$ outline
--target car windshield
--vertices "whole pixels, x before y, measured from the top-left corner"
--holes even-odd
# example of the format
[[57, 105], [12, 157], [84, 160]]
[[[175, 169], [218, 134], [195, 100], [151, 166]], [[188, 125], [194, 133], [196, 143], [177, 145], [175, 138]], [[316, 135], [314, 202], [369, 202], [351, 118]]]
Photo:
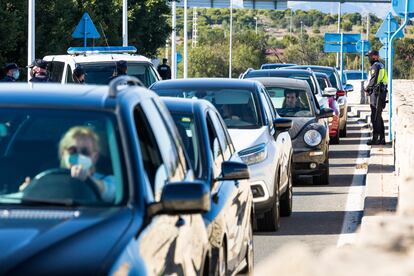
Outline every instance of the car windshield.
[[294, 64], [263, 64], [261, 67], [261, 69], [274, 69], [287, 67], [292, 66], [294, 66]]
[[280, 87], [266, 87], [267, 90], [275, 108], [280, 116], [285, 117], [314, 117], [312, 110], [310, 106], [310, 100], [306, 91], [307, 90], [300, 89]]
[[[347, 72], [346, 74], [347, 80], [361, 80], [361, 72]], [[365, 71], [363, 74], [363, 79], [366, 80], [367, 78], [367, 74]]]
[[192, 115], [177, 113], [172, 112], [172, 116], [175, 123], [180, 134], [184, 146], [196, 175], [200, 175], [200, 155], [198, 146], [199, 144], [197, 133], [196, 125], [194, 121], [194, 117]]
[[[85, 82], [88, 84], [94, 84], [107, 85], [116, 70], [116, 62], [97, 62], [95, 63], [82, 63], [82, 67], [83, 66], [87, 75], [86, 74]], [[128, 62], [128, 75], [137, 77], [147, 88], [152, 84], [157, 81], [156, 76], [149, 63]]]
[[228, 128], [248, 129], [255, 128], [259, 128], [261, 125], [258, 115], [258, 110], [256, 102], [256, 98], [250, 90], [218, 88], [214, 89], [203, 88], [195, 89], [166, 89], [162, 88], [158, 89], [154, 86], [153, 90], [159, 95], [164, 96], [197, 99], [202, 99], [207, 100], [215, 106], [224, 120]]
[[77, 206], [97, 206], [118, 205], [122, 203], [125, 196], [123, 181], [123, 168], [116, 121], [112, 114], [100, 112], [84, 111], [68, 111], [52, 109], [20, 109], [0, 109], [0, 204], [12, 204], [23, 205], [27, 204]]
[[320, 87], [322, 91], [327, 87], [328, 87], [328, 85], [327, 80], [323, 77], [317, 77], [318, 82]]

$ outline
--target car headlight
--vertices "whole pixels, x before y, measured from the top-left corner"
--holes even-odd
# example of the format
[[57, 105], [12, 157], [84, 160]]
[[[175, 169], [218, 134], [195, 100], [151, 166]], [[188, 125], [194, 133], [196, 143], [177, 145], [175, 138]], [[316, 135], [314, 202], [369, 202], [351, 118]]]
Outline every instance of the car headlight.
[[256, 146], [248, 148], [239, 152], [239, 155], [243, 162], [248, 165], [252, 165], [261, 162], [267, 158], [267, 148], [265, 144], [261, 144]]
[[320, 132], [316, 130], [312, 129], [307, 131], [306, 132], [304, 136], [304, 141], [308, 146], [312, 146], [312, 147], [316, 146], [320, 144], [322, 140], [322, 136]]

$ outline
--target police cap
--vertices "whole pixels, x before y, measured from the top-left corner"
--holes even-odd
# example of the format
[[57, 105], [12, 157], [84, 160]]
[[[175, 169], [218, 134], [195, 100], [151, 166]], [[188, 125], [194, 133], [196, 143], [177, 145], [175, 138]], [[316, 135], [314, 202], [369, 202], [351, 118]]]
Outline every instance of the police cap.
[[19, 68], [16, 63], [7, 63], [5, 66], [5, 70], [6, 72], [10, 70], [12, 70], [19, 69]]
[[379, 52], [375, 50], [371, 50], [365, 55], [368, 56], [379, 56]]
[[35, 66], [43, 69], [47, 69], [47, 65], [48, 65], [46, 61], [41, 59], [35, 59], [32, 63], [31, 65], [27, 66], [27, 68], [31, 68], [35, 67]]

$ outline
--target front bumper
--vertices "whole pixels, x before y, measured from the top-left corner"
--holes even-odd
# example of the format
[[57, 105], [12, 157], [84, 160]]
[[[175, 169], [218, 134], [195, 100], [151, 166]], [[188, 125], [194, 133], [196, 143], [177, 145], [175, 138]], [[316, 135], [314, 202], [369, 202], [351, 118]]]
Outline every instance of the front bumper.
[[302, 149], [294, 150], [293, 157], [293, 174], [295, 177], [304, 176], [311, 176], [320, 175], [327, 169], [326, 167], [327, 151], [323, 149], [319, 148], [309, 149], [304, 148]]

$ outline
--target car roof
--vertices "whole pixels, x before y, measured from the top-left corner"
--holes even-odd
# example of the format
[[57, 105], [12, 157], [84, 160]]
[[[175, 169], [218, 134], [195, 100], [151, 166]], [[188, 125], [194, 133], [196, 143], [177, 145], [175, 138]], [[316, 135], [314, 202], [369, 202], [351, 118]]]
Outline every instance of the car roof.
[[320, 72], [314, 72], [317, 77], [320, 77], [329, 78], [329, 77], [326, 73]]
[[32, 107], [41, 108], [83, 109], [114, 109], [116, 105], [116, 99], [121, 100], [133, 91], [135, 97], [140, 101], [148, 97], [153, 97], [155, 94], [146, 89], [138, 87], [129, 87], [120, 91], [115, 98], [109, 96], [109, 86], [79, 85], [67, 85], [43, 83], [36, 84], [28, 83], [17, 83], [12, 85], [4, 83], [0, 83], [0, 106], [7, 107], [24, 107], [28, 108]]
[[[361, 73], [361, 70], [344, 70], [344, 73]], [[363, 72], [366, 73], [366, 71]]]
[[256, 78], [251, 78], [260, 82], [266, 87], [272, 85], [277, 85], [286, 88], [301, 89], [310, 90], [309, 83], [305, 80], [295, 79], [291, 78], [275, 77], [260, 77]]
[[288, 74], [297, 73], [301, 73], [305, 75], [312, 75], [313, 72], [311, 72], [305, 69], [287, 69], [291, 67], [289, 67], [287, 68], [285, 67], [281, 69], [269, 69], [253, 70], [247, 73], [246, 75], [248, 75], [252, 73], [258, 73], [262, 75], [266, 75], [269, 77], [273, 76], [272, 75], [272, 73], [284, 73]]
[[197, 112], [201, 112], [204, 110], [210, 109], [214, 109], [215, 111], [215, 107], [209, 102], [207, 100], [199, 99], [178, 98], [176, 97], [162, 97], [161, 99], [166, 105], [171, 112], [181, 112], [189, 114], [193, 114]]
[[292, 68], [305, 68], [316, 69], [320, 69], [332, 71], [335, 71], [335, 69], [336, 68], [327, 66], [311, 65], [294, 65], [296, 66], [292, 66]]
[[156, 82], [150, 89], [175, 88], [222, 88], [243, 89], [247, 89], [251, 91], [255, 90], [255, 88], [260, 84], [252, 80], [238, 79], [216, 78], [192, 78], [188, 79], [183, 79], [167, 80]]
[[131, 61], [143, 62], [147, 62], [151, 63], [151, 60], [145, 57], [140, 55], [120, 54], [88, 54], [86, 55], [49, 55], [44, 57], [44, 60], [49, 61], [55, 60], [58, 61], [72, 61], [72, 60], [76, 63], [102, 62], [115, 62], [120, 60]]

